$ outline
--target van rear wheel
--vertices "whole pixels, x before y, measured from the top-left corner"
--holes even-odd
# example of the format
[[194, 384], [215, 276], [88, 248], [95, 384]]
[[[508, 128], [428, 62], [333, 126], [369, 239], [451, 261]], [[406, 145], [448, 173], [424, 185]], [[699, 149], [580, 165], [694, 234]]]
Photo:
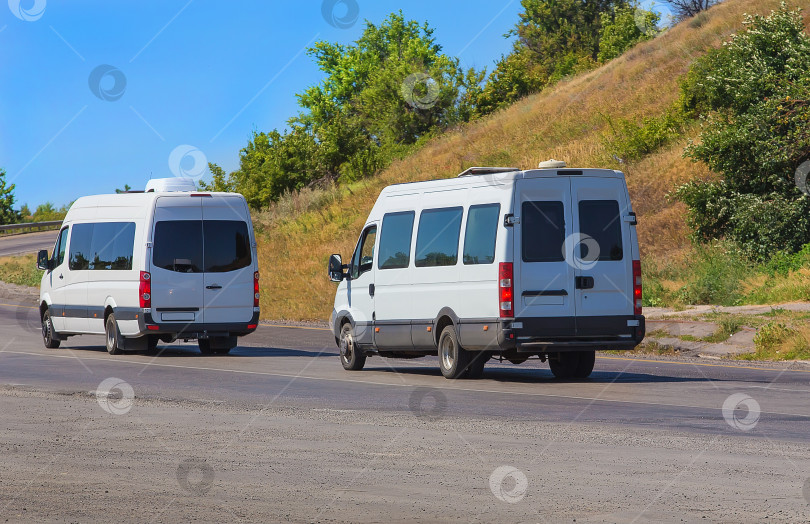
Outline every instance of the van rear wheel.
[[237, 345], [237, 337], [233, 336], [229, 336], [227, 337], [213, 337], [206, 339], [198, 339], [198, 345], [201, 353], [205, 355], [218, 354], [228, 354], [232, 348]]
[[159, 354], [157, 348], [159, 340], [159, 337], [155, 335], [148, 335], [146, 348], [144, 353], [151, 356]]
[[[438, 350], [441, 372], [444, 377], [449, 379], [468, 378], [478, 378], [483, 370], [483, 366], [486, 361], [482, 352], [480, 355], [465, 350], [460, 346], [454, 326], [448, 325], [443, 330], [439, 339], [439, 350]], [[475, 362], [474, 357], [479, 357]]]
[[561, 352], [555, 355], [550, 355], [549, 362], [550, 369], [556, 378], [561, 379], [582, 379], [586, 378], [592, 373], [595, 363], [595, 351], [570, 351], [568, 352]]
[[347, 321], [341, 328], [339, 343], [341, 363], [344, 369], [353, 371], [362, 370], [366, 361], [366, 356], [362, 351], [357, 348], [351, 324]]
[[118, 355], [122, 353], [121, 344], [121, 336], [113, 312], [108, 317], [105, 325], [106, 345], [107, 350], [110, 355]]

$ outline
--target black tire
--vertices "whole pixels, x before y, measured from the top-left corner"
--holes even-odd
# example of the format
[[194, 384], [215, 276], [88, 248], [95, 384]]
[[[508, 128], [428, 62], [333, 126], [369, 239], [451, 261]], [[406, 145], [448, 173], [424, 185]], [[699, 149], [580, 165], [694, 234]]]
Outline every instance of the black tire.
[[581, 351], [579, 362], [577, 366], [575, 378], [582, 379], [588, 378], [592, 372], [595, 365], [595, 351]]
[[485, 352], [480, 352], [476, 353], [473, 353], [472, 361], [468, 368], [465, 378], [472, 379], [480, 379], [482, 376], [486, 362], [491, 358], [489, 354]]
[[110, 355], [118, 355], [123, 352], [121, 348], [122, 338], [113, 313], [111, 313], [107, 318], [105, 325], [105, 332], [106, 346], [107, 350]]
[[204, 355], [209, 355], [213, 354], [213, 350], [211, 347], [210, 339], [198, 339], [198, 345], [200, 352]]
[[357, 348], [351, 324], [347, 321], [341, 328], [339, 343], [341, 364], [345, 370], [356, 371], [362, 370], [366, 362], [367, 355]]
[[583, 379], [588, 377], [592, 372], [595, 362], [595, 351], [570, 351], [568, 352], [561, 352], [555, 355], [550, 355], [549, 361], [549, 365], [552, 372], [557, 379]]
[[220, 355], [228, 354], [232, 348], [234, 348], [237, 344], [237, 337], [233, 336], [234, 337], [214, 337], [207, 339], [198, 339], [198, 345], [202, 354], [207, 355], [215, 354]]
[[[440, 369], [443, 376], [449, 379], [469, 378], [470, 367], [473, 363], [475, 354], [465, 350], [459, 345], [458, 338], [454, 326], [450, 325], [444, 328], [440, 336], [439, 341], [438, 353], [440, 364]], [[483, 363], [480, 370], [483, 371]], [[481, 362], [485, 362], [482, 357]]]
[[53, 349], [58, 348], [61, 342], [54, 330], [49, 310], [46, 310], [42, 317], [42, 331], [43, 341], [46, 348]]
[[158, 350], [157, 348], [159, 340], [159, 337], [155, 335], [147, 335], [147, 346], [145, 350], [145, 355], [158, 355]]

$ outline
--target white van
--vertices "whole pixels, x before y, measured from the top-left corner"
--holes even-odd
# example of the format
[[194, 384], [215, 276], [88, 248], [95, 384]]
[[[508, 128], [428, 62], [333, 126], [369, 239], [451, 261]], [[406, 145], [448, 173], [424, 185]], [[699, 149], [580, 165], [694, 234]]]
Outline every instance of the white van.
[[634, 218], [623, 173], [604, 169], [564, 169], [564, 162], [550, 161], [542, 169], [522, 171], [515, 168], [472, 168], [451, 179], [394, 185], [383, 189], [371, 212], [349, 263], [344, 265], [339, 254], [330, 257], [329, 276], [338, 285], [331, 322], [345, 370], [362, 370], [368, 355], [407, 358], [438, 354], [442, 374], [448, 378], [479, 378], [489, 357], [503, 359], [518, 364], [535, 355], [547, 362], [557, 378], [586, 378], [593, 370], [596, 350], [630, 350], [643, 341], [646, 323], [642, 314], [640, 261]]
[[108, 353], [117, 354], [124, 350], [155, 352], [159, 340], [168, 343], [178, 339], [197, 339], [202, 354], [226, 354], [237, 344], [237, 337], [253, 332], [257, 327], [259, 315], [258, 266], [254, 234], [247, 203], [241, 194], [198, 192], [190, 179], [159, 179], [150, 181], [145, 192], [81, 197], [71, 206], [62, 225], [51, 256], [44, 250], [39, 252], [37, 266], [45, 272], [41, 281], [40, 306], [43, 339], [46, 347], [55, 348], [69, 336], [84, 334], [105, 334]]

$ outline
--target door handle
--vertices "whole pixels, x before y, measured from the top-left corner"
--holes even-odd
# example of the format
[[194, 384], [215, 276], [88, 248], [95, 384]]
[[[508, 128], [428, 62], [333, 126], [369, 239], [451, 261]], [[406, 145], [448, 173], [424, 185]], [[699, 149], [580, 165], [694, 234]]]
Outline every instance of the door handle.
[[374, 297], [375, 293], [375, 286], [373, 283], [369, 285], [369, 295], [372, 297]]
[[592, 289], [594, 286], [594, 278], [590, 276], [579, 276], [575, 278], [575, 285], [576, 289]]
[[213, 289], [211, 290], [217, 289], [221, 289], [222, 287], [221, 285], [213, 284], [215, 285], [210, 285], [206, 286], [206, 289]]

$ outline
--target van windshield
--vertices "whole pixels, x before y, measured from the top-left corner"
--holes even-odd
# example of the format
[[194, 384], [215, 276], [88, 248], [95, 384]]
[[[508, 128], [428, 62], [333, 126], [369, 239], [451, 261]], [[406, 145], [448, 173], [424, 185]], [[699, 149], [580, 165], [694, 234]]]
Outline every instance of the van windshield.
[[228, 272], [248, 267], [252, 261], [248, 229], [245, 221], [207, 220], [178, 220], [176, 221], [158, 221], [155, 226], [153, 257], [153, 263], [156, 267], [181, 273]]

